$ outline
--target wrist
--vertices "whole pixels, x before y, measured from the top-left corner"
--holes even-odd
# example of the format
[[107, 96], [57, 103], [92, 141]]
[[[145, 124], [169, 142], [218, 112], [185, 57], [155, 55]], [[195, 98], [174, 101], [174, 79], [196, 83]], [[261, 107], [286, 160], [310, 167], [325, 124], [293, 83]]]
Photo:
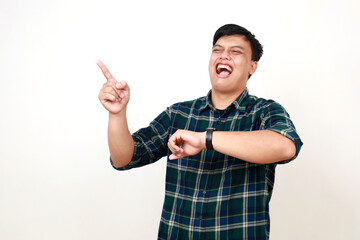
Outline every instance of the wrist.
[[203, 150], [206, 149], [206, 131], [200, 133], [201, 135], [200, 140], [201, 138], [201, 147]]
[[109, 119], [115, 119], [113, 120], [118, 119], [122, 119], [126, 118], [126, 109], [123, 110], [117, 113], [113, 113], [109, 112]]

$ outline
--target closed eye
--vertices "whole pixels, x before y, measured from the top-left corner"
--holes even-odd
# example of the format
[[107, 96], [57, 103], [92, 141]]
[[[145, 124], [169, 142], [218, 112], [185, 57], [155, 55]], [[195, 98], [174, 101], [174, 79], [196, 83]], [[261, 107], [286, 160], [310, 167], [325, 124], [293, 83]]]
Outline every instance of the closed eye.
[[230, 51], [234, 54], [243, 54], [244, 52], [244, 48], [240, 46], [235, 46], [231, 47], [231, 49], [233, 51]]

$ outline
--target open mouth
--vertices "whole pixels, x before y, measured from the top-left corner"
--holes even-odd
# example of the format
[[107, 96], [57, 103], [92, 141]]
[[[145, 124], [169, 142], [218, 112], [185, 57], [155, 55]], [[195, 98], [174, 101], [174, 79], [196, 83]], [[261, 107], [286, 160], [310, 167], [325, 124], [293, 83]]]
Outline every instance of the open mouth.
[[226, 64], [223, 64], [219, 63], [216, 67], [216, 72], [219, 77], [224, 78], [228, 77], [232, 72], [233, 71], [232, 67]]

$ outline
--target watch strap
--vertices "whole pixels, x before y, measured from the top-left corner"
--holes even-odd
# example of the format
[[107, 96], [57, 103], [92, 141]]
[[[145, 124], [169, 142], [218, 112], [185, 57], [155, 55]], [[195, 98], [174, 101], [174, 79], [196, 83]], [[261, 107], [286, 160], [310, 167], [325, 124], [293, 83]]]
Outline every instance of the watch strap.
[[214, 150], [212, 143], [213, 131], [215, 131], [215, 128], [207, 128], [206, 131], [206, 139], [205, 146], [206, 144], [206, 149], [210, 150]]

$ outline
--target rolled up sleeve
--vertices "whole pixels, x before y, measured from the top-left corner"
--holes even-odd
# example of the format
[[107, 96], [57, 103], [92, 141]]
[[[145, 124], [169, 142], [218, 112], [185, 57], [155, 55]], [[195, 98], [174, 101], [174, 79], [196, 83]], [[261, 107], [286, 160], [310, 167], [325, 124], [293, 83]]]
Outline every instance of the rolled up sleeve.
[[127, 166], [120, 168], [116, 168], [113, 164], [110, 156], [111, 165], [118, 170], [127, 170], [133, 168], [141, 167], [155, 162], [163, 157], [167, 155], [168, 147], [167, 148], [168, 136], [168, 132], [170, 120], [168, 109], [160, 114], [152, 121], [148, 127], [142, 128], [136, 132], [132, 134], [134, 142], [134, 149], [133, 158]]
[[295, 159], [298, 155], [303, 144], [298, 134], [297, 134], [295, 126], [291, 120], [289, 115], [283, 107], [279, 104], [275, 102], [271, 102], [265, 109], [263, 113], [263, 117], [261, 125], [261, 129], [271, 130], [276, 132], [290, 139], [295, 143], [296, 151], [294, 157], [286, 161], [280, 162], [278, 163], [286, 163], [291, 161]]

